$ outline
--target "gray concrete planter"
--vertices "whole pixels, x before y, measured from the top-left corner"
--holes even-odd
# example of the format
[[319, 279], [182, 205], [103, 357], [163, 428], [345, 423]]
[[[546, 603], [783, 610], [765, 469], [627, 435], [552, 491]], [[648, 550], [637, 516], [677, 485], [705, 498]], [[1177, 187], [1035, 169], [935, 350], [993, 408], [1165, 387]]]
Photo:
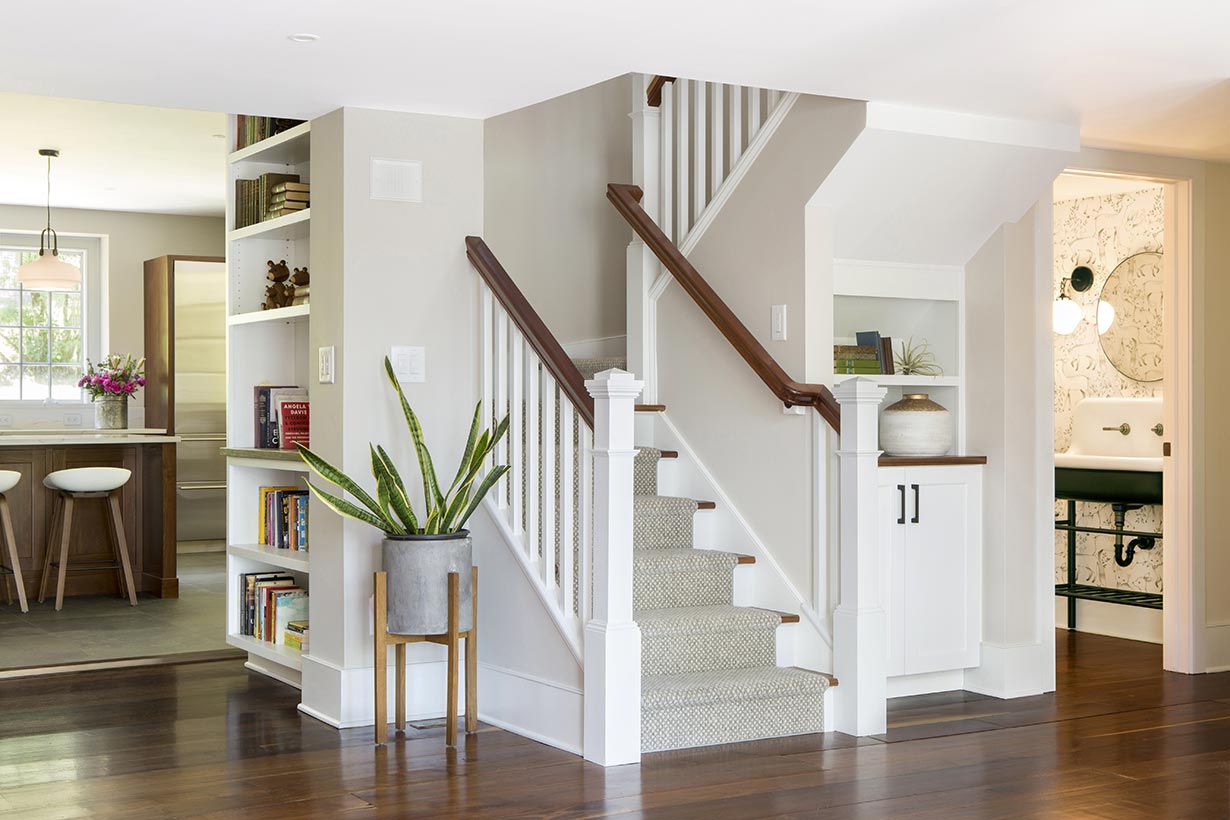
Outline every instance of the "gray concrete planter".
[[96, 429], [128, 429], [128, 395], [105, 395], [95, 400], [95, 419]]
[[459, 573], [460, 611], [459, 631], [468, 631], [472, 625], [472, 543], [467, 530], [455, 533], [444, 535], [420, 535], [386, 536], [382, 544], [383, 568], [387, 575], [388, 601], [387, 605], [388, 631], [395, 634], [422, 635], [445, 634], [448, 630], [448, 572]]

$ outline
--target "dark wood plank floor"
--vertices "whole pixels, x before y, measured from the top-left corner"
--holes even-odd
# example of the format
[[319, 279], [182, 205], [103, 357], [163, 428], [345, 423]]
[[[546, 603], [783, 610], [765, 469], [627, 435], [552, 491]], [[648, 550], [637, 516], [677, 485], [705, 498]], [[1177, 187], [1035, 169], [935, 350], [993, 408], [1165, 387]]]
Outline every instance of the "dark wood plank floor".
[[642, 764], [606, 770], [510, 733], [487, 728], [454, 753], [443, 750], [442, 729], [415, 730], [409, 740], [374, 749], [367, 729], [337, 732], [296, 712], [297, 693], [232, 661], [0, 682], [0, 818], [264, 818], [591, 818], [608, 816], [708, 820], [751, 818], [1116, 818], [1230, 818], [1230, 674], [1188, 677], [1161, 673], [1159, 647], [1093, 636], [1059, 634], [1059, 693], [1007, 702], [963, 693], [894, 701], [889, 732], [882, 738], [811, 736], [648, 756]]

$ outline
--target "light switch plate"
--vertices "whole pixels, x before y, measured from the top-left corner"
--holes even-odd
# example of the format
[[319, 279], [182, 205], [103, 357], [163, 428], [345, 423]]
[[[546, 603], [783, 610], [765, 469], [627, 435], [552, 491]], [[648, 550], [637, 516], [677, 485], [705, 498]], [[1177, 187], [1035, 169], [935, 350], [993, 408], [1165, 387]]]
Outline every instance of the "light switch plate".
[[4, 414], [0, 414], [0, 427], [12, 427], [14, 423], [14, 415], [6, 413]]
[[390, 358], [395, 375], [400, 382], [415, 383], [422, 383], [426, 381], [425, 366], [425, 347], [419, 346], [410, 346], [396, 345], [391, 348]]
[[318, 348], [318, 383], [323, 384], [331, 384], [335, 383], [335, 348], [332, 346]]
[[771, 340], [776, 341], [785, 341], [787, 338], [787, 307], [784, 303], [777, 305], [773, 305], [771, 309]]
[[67, 427], [78, 427], [82, 426], [82, 415], [79, 413], [67, 413], [63, 415], [63, 424]]

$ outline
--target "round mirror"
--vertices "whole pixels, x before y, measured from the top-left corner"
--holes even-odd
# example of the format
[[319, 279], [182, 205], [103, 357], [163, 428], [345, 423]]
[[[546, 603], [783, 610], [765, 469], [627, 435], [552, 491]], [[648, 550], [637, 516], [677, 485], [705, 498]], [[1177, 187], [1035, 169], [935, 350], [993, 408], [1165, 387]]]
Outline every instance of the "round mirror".
[[1160, 381], [1163, 376], [1163, 285], [1162, 254], [1155, 252], [1142, 252], [1126, 258], [1117, 266], [1104, 283], [1097, 311], [1098, 330], [1103, 351], [1114, 367], [1127, 378], [1142, 382]]

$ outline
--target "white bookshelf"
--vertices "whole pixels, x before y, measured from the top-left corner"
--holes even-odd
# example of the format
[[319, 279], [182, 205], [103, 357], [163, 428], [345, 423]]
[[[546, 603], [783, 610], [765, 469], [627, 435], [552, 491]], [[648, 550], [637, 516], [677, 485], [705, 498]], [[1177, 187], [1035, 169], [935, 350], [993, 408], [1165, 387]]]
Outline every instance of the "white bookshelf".
[[[954, 454], [965, 454], [965, 324], [964, 267], [925, 265], [865, 260], [837, 259], [834, 263], [834, 344], [854, 344], [856, 332], [874, 330], [892, 338], [895, 356], [900, 350], [901, 343], [911, 338], [917, 343], [925, 339], [943, 372], [941, 376], [869, 375], [865, 377], [887, 388], [884, 407], [908, 393], [925, 393], [951, 411], [954, 422]], [[853, 378], [855, 374], [834, 374], [834, 384]]]
[[[289, 268], [310, 268], [311, 209], [235, 229], [235, 180], [256, 178], [265, 173], [293, 173], [310, 183], [311, 157], [311, 123], [306, 123], [228, 155], [227, 268], [228, 441], [223, 453], [227, 459], [228, 480], [227, 521], [227, 643], [248, 652], [248, 668], [295, 686], [301, 686], [302, 653], [295, 649], [240, 634], [240, 575], [251, 572], [281, 572], [291, 574], [299, 585], [308, 589], [312, 554], [258, 544], [261, 486], [304, 487], [307, 469], [295, 451], [254, 449], [253, 388], [259, 384], [297, 385], [311, 389], [308, 343], [310, 304], [262, 310], [268, 261], [285, 261]], [[231, 144], [235, 143], [236, 123], [232, 116], [229, 127]]]

